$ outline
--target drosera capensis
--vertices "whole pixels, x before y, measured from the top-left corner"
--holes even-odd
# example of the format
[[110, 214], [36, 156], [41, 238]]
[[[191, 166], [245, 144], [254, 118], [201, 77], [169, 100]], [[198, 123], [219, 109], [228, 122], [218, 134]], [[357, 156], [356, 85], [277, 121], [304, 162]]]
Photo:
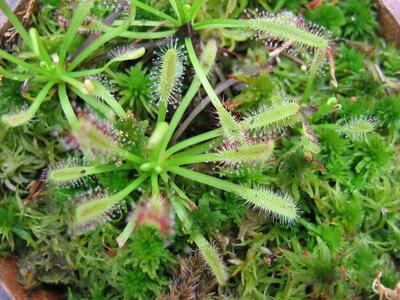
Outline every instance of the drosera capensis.
[[338, 133], [343, 134], [347, 137], [355, 140], [364, 138], [366, 136], [374, 131], [376, 125], [376, 121], [371, 117], [362, 115], [357, 117], [352, 117], [352, 118], [344, 122], [343, 123], [338, 129]]
[[[296, 204], [289, 196], [278, 192], [274, 192], [266, 187], [247, 187], [189, 169], [191, 164], [206, 163], [216, 163], [222, 166], [237, 166], [267, 161], [273, 153], [274, 144], [272, 140], [252, 140], [245, 138], [234, 143], [224, 137], [225, 131], [220, 128], [209, 133], [199, 135], [180, 142], [186, 145], [177, 150], [171, 151], [174, 146], [169, 147], [166, 138], [170, 139], [173, 134], [171, 127], [176, 127], [182, 114], [177, 121], [175, 113], [170, 123], [162, 121], [158, 123], [149, 137], [144, 152], [129, 153], [124, 146], [109, 138], [86, 120], [78, 120], [77, 124], [81, 124], [75, 132], [84, 147], [83, 152], [88, 158], [88, 162], [82, 169], [64, 170], [73, 171], [69, 178], [75, 174], [76, 179], [80, 179], [83, 174], [77, 171], [84, 170], [94, 176], [105, 172], [108, 167], [114, 171], [123, 170], [131, 170], [135, 180], [120, 192], [91, 200], [86, 197], [84, 203], [77, 202], [75, 218], [71, 232], [82, 233], [94, 227], [93, 224], [102, 224], [92, 220], [105, 220], [109, 219], [109, 212], [135, 189], [148, 182], [152, 188], [151, 196], [156, 202], [162, 194], [166, 193], [166, 199], [171, 202], [173, 208], [178, 217], [184, 224], [190, 224], [190, 212], [194, 207], [188, 203], [193, 203], [173, 181], [176, 175], [229, 192], [236, 194], [249, 204], [286, 225], [292, 224], [299, 216], [299, 210]], [[218, 283], [225, 284], [227, 277], [221, 258], [200, 233], [191, 231], [191, 227], [187, 225], [187, 231], [198, 247], [208, 265], [216, 275]], [[121, 248], [137, 225], [138, 216], [134, 211], [131, 216], [126, 227], [117, 239], [118, 244]], [[182, 112], [181, 107], [188, 105], [200, 87], [201, 81], [195, 76], [190, 87], [177, 108], [177, 112]], [[181, 151], [191, 149], [193, 145], [205, 142], [209, 145], [212, 140], [217, 140], [216, 147], [214, 151], [207, 147], [198, 153], [190, 155], [179, 155]], [[246, 122], [253, 125], [254, 129], [265, 127], [265, 122], [261, 122], [259, 114], [248, 115], [245, 121], [235, 120], [236, 124], [242, 128], [246, 128]], [[95, 153], [111, 153], [117, 163], [114, 169], [111, 164], [98, 164]], [[48, 172], [48, 177], [62, 181], [59, 177], [63, 170], [58, 168]], [[276, 123], [276, 128], [285, 126], [277, 118], [269, 123]], [[112, 130], [114, 136], [126, 136], [121, 132]], [[132, 120], [132, 127], [136, 126], [133, 114], [128, 114]], [[215, 41], [211, 41], [211, 47], [215, 48]], [[120, 120], [116, 118], [114, 129]], [[207, 50], [210, 45], [205, 45], [203, 51]], [[221, 104], [220, 108], [230, 115]], [[204, 79], [208, 80], [206, 75], [203, 70]], [[175, 76], [172, 72], [168, 76]]]
[[[204, 236], [193, 228], [190, 212], [196, 208], [195, 204], [177, 184], [175, 178], [180, 177], [237, 195], [247, 203], [283, 225], [292, 225], [299, 217], [300, 211], [298, 206], [290, 195], [263, 185], [244, 185], [190, 169], [192, 164], [216, 164], [239, 167], [243, 165], [267, 161], [273, 155], [274, 143], [265, 136], [278, 132], [301, 121], [301, 104], [278, 95], [275, 103], [269, 107], [265, 106], [249, 114], [243, 119], [235, 117], [225, 107], [215, 92], [209, 80], [217, 56], [218, 44], [212, 38], [204, 45], [200, 57], [196, 52], [194, 45], [196, 31], [229, 28], [238, 28], [251, 31], [256, 28], [264, 36], [274, 37], [305, 49], [316, 49], [310, 52], [316, 56], [310, 78], [314, 76], [321, 57], [328, 46], [328, 39], [318, 31], [302, 25], [300, 19], [289, 14], [281, 14], [279, 18], [269, 17], [265, 20], [253, 19], [224, 20], [218, 19], [204, 20], [196, 23], [196, 17], [205, 1], [194, 1], [193, 6], [176, 1], [170, 1], [175, 16], [171, 16], [137, 0], [131, 0], [132, 7], [143, 10], [167, 22], [169, 27], [175, 28], [175, 33], [158, 41], [139, 44], [116, 52], [127, 58], [139, 58], [145, 47], [164, 46], [164, 50], [158, 52], [154, 88], [155, 97], [159, 108], [157, 121], [150, 135], [143, 134], [142, 138], [148, 142], [142, 150], [127, 150], [124, 145], [108, 136], [87, 120], [75, 117], [72, 128], [82, 151], [89, 161], [83, 166], [49, 169], [47, 177], [57, 181], [81, 180], [83, 173], [93, 176], [109, 171], [128, 170], [133, 181], [116, 193], [94, 193], [94, 197], [83, 196], [84, 201], [76, 200], [75, 217], [70, 233], [83, 233], [111, 218], [112, 211], [134, 191], [147, 183], [152, 189], [148, 196], [155, 208], [163, 198], [168, 200], [187, 233], [196, 244], [219, 284], [225, 285], [228, 277], [222, 258]], [[215, 110], [220, 123], [219, 128], [186, 139], [170, 146], [171, 139], [185, 112], [202, 85]], [[118, 115], [109, 120], [111, 128], [117, 128], [118, 122], [130, 120], [132, 129], [139, 125], [134, 117], [115, 105], [106, 89], [99, 86], [100, 82], [92, 80], [73, 87], [73, 91], [88, 102], [100, 96]], [[119, 247], [123, 247], [128, 238], [138, 224], [139, 212], [135, 208], [126, 227], [117, 239]], [[183, 90], [182, 77], [189, 65], [193, 68], [195, 74], [186, 92], [178, 102]], [[115, 31], [115, 36], [128, 31], [128, 27], [119, 30], [119, 26], [108, 29], [104, 35], [108, 37]], [[83, 50], [70, 66], [75, 67], [88, 56], [88, 50]], [[168, 105], [176, 109], [169, 121], [166, 114]], [[66, 99], [66, 81], [59, 92], [62, 99]], [[109, 154], [113, 158], [106, 163], [97, 157]], [[123, 130], [119, 129], [112, 136], [126, 136]], [[91, 71], [83, 71], [80, 75], [90, 79]], [[122, 54], [127, 51], [140, 51], [135, 54]], [[274, 24], [269, 32], [266, 24]]]

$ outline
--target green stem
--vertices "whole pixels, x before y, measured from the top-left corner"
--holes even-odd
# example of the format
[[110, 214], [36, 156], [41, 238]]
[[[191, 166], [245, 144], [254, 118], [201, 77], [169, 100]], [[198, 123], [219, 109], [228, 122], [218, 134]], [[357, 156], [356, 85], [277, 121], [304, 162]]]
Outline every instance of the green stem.
[[146, 162], [146, 160], [142, 157], [136, 155], [126, 150], [121, 148], [117, 148], [116, 150], [116, 154], [122, 158], [127, 159], [127, 160], [132, 162], [141, 164]]
[[324, 58], [326, 54], [326, 48], [319, 48], [314, 55], [314, 58], [312, 63], [310, 67], [310, 75], [308, 79], [307, 83], [302, 100], [304, 102], [308, 99], [312, 91], [313, 86], [318, 69], [323, 61]]
[[32, 118], [34, 114], [35, 114], [46, 97], [46, 96], [52, 87], [54, 86], [55, 82], [48, 82], [42, 89], [38, 94], [37, 96], [29, 108], [26, 112], [27, 114], [31, 115]]
[[[160, 21], [142, 20], [135, 20], [130, 23], [131, 26], [146, 27], [173, 27], [174, 25], [168, 22], [167, 24], [165, 21]], [[119, 21], [117, 21], [113, 23], [117, 25]]]
[[33, 101], [33, 102], [30, 106], [27, 111], [21, 113], [4, 115], [2, 118], [2, 121], [9, 126], [14, 127], [19, 126], [29, 121], [35, 114], [46, 97], [46, 96], [52, 87], [55, 83], [53, 82], [48, 82], [41, 90]]
[[151, 175], [151, 179], [152, 193], [152, 197], [158, 197], [159, 195], [159, 191], [158, 178], [158, 174], [154, 172]]
[[243, 134], [243, 131], [241, 127], [232, 116], [225, 108], [219, 99], [216, 93], [208, 80], [206, 75], [198, 59], [193, 47], [192, 41], [190, 37], [185, 38], [185, 43], [188, 54], [191, 62], [195, 70], [196, 74], [200, 80], [211, 102], [216, 110], [222, 126], [224, 135], [231, 141], [240, 142], [241, 144], [245, 144], [246, 140]]
[[117, 243], [119, 248], [122, 248], [125, 244], [126, 242], [129, 238], [135, 228], [137, 219], [140, 211], [141, 210], [135, 209], [129, 219], [127, 224], [121, 233], [116, 239]]
[[0, 8], [6, 16], [8, 20], [15, 28], [20, 35], [24, 41], [28, 46], [28, 47], [32, 49], [32, 45], [29, 34], [28, 33], [22, 24], [16, 16], [11, 10], [8, 5], [4, 0], [0, 0]]
[[126, 94], [122, 96], [119, 100], [119, 104], [122, 106], [128, 101], [133, 98], [132, 97], [132, 96], [128, 94]]
[[137, 0], [131, 0], [131, 3], [135, 5], [139, 8], [148, 12], [160, 18], [171, 22], [172, 23], [176, 25], [179, 25], [179, 21], [174, 18], [152, 7]]
[[70, 46], [75, 38], [79, 28], [82, 23], [90, 13], [90, 8], [91, 8], [88, 2], [88, 1], [83, 0], [85, 1], [82, 1], [78, 2], [78, 8], [75, 12], [70, 23], [67, 31], [64, 37], [60, 52], [59, 59], [60, 64], [63, 64]]
[[[68, 76], [73, 78], [86, 77], [91, 75], [95, 75], [103, 72], [106, 71], [109, 66], [115, 63], [123, 61], [122, 58], [117, 56], [118, 57], [115, 57], [106, 63], [103, 67], [94, 69], [85, 70], [79, 71], [75, 71], [67, 73]], [[144, 53], [144, 49], [142, 48], [136, 48], [135, 50], [139, 52], [140, 52], [142, 49]], [[128, 60], [132, 60], [137, 58], [128, 58], [130, 59], [125, 59]]]
[[227, 275], [224, 264], [214, 248], [205, 238], [202, 234], [197, 231], [191, 233], [191, 237], [199, 249], [200, 252], [210, 268], [214, 274], [217, 280], [220, 285], [226, 285]]
[[24, 74], [20, 74], [9, 72], [9, 71], [5, 69], [0, 66], [0, 74], [5, 76], [7, 78], [18, 81], [24, 81], [30, 78], [32, 76], [30, 75]]
[[7, 60], [13, 63], [26, 69], [35, 73], [39, 73], [43, 75], [49, 76], [53, 76], [49, 72], [44, 70], [45, 69], [40, 68], [35, 65], [28, 63], [20, 59], [15, 57], [7, 52], [1, 49], [0, 50], [0, 58], [6, 59]]
[[161, 153], [160, 149], [166, 138], [166, 132], [168, 131], [169, 125], [168, 123], [164, 122], [157, 124], [156, 127], [153, 132], [149, 139], [148, 144], [148, 149], [152, 149], [151, 157], [154, 162], [159, 162], [161, 159]]
[[157, 121], [157, 125], [165, 121], [167, 110], [168, 100], [166, 99], [160, 99], [160, 104], [158, 114]]
[[185, 140], [181, 142], [176, 144], [167, 150], [164, 155], [165, 158], [170, 156], [180, 150], [205, 141], [216, 138], [222, 135], [222, 130], [220, 129], [214, 129], [214, 130], [201, 134]]
[[[190, 85], [189, 89], [179, 105], [179, 106], [174, 115], [170, 123], [170, 126], [163, 144], [161, 148], [161, 153], [164, 153], [176, 128], [178, 125], [184, 114], [184, 113], [191, 102], [193, 98], [196, 94], [201, 84], [201, 82], [196, 78], [194, 78], [191, 85]], [[160, 155], [161, 157], [164, 155]]]
[[85, 94], [79, 89], [75, 87], [71, 87], [72, 91], [82, 99], [88, 104], [92, 107], [97, 110], [101, 113], [106, 116], [113, 112], [113, 111], [111, 108], [104, 104], [98, 101], [95, 97]]
[[61, 105], [64, 113], [71, 128], [74, 128], [78, 121], [67, 95], [65, 83], [60, 83], [58, 88], [58, 92]]
[[127, 186], [124, 189], [110, 197], [110, 201], [116, 203], [120, 201], [130, 194], [133, 191], [140, 186], [143, 182], [148, 176], [148, 174], [144, 174], [140, 176]]
[[118, 165], [113, 164], [111, 165], [101, 165], [95, 166], [79, 167], [77, 168], [81, 168], [85, 171], [85, 175], [93, 175], [103, 173], [116, 171], [131, 170], [135, 167], [134, 166], [133, 164], [126, 163], [128, 164]]
[[218, 148], [223, 142], [223, 138], [219, 137], [204, 143], [198, 144], [192, 147], [188, 148], [183, 151], [174, 154], [174, 158], [176, 158], [186, 156], [196, 155], [206, 153], [211, 150]]
[[191, 38], [187, 37], [189, 38], [185, 38], [185, 42], [186, 48], [187, 49], [190, 60], [201, 83], [206, 91], [207, 95], [209, 96], [210, 100], [216, 109], [223, 108], [223, 106], [211, 85], [208, 80], [206, 74], [205, 74], [201, 65], [194, 50]]
[[199, 13], [201, 8], [205, 2], [205, 0], [194, 0], [192, 4], [192, 7], [190, 13], [191, 21], [193, 22]]
[[176, 0], [169, 0], [170, 4], [173, 9], [175, 13], [178, 18], [178, 21], [181, 25], [182, 23], [182, 11], [180, 3], [175, 1]]
[[29, 32], [31, 39], [32, 46], [36, 55], [41, 61], [46, 63], [49, 68], [53, 63], [52, 60], [37, 31], [36, 28], [30, 28]]
[[126, 113], [122, 107], [119, 103], [111, 94], [99, 81], [95, 80], [93, 80], [94, 85], [95, 89], [94, 95], [101, 98], [102, 99], [112, 108], [119, 117], [122, 117], [126, 115]]
[[219, 153], [209, 153], [205, 154], [195, 155], [189, 156], [185, 156], [177, 158], [172, 159], [166, 162], [165, 162], [163, 166], [167, 167], [183, 165], [187, 164], [191, 164], [207, 162], [213, 162], [220, 161], [222, 160], [220, 155], [217, 154]]
[[187, 169], [179, 167], [169, 167], [168, 170], [180, 176], [211, 186], [228, 192], [234, 192], [241, 188], [240, 187], [230, 182], [217, 178], [194, 171]]
[[[191, 219], [189, 212], [191, 210], [182, 199], [189, 199], [182, 190], [177, 187], [173, 182], [169, 183], [167, 174], [163, 173], [161, 177], [165, 184], [167, 189], [168, 196], [171, 202], [173, 208], [180, 221], [182, 222], [183, 226], [183, 227], [186, 231], [190, 232], [193, 222]], [[171, 192], [170, 185], [172, 185], [173, 189], [176, 191], [177, 195]], [[188, 200], [191, 202], [193, 201]], [[178, 195], [179, 197], [176, 196]]]
[[86, 89], [85, 85], [81, 82], [77, 80], [66, 75], [61, 75], [60, 78], [63, 81], [69, 84], [73, 87], [74, 87], [79, 90], [83, 93], [86, 93]]
[[169, 183], [179, 196], [179, 202], [181, 202], [189, 211], [193, 211], [198, 208], [197, 207], [195, 203], [189, 199], [189, 198], [176, 184], [172, 181]]
[[249, 26], [249, 21], [247, 20], [226, 19], [225, 19], [212, 19], [208, 20], [204, 20], [194, 24], [193, 27], [194, 30], [212, 29], [233, 28], [241, 28]]
[[80, 53], [78, 55], [71, 63], [68, 67], [68, 71], [72, 71], [73, 70], [82, 62], [87, 58], [95, 51], [107, 42], [112, 39], [118, 36], [124, 31], [126, 30], [129, 25], [129, 23], [125, 22], [123, 24], [115, 28], [104, 34], [97, 39], [93, 42], [86, 48]]
[[69, 167], [57, 168], [48, 172], [48, 178], [47, 178], [50, 182], [59, 183], [64, 183], [69, 182], [83, 178], [87, 176], [108, 172], [126, 170], [130, 170], [134, 168], [134, 165], [130, 164], [124, 164], [120, 166], [112, 165], [85, 166], [75, 166]]
[[78, 71], [70, 72], [65, 75], [72, 78], [77, 78], [86, 77], [91, 75], [95, 75], [101, 73], [105, 71], [105, 68], [103, 67], [99, 68], [93, 69]]
[[312, 91], [313, 86], [316, 74], [314, 72], [312, 73], [311, 73], [307, 81], [306, 87], [302, 98], [302, 102], [305, 102], [309, 97]]

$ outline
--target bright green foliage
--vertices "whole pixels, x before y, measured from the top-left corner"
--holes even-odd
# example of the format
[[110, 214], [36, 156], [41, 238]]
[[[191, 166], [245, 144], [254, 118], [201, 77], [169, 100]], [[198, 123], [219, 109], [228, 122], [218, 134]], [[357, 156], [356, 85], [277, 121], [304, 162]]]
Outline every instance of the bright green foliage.
[[96, 174], [96, 178], [101, 185], [102, 186], [107, 190], [111, 192], [116, 192], [122, 189], [129, 184], [130, 181], [129, 176], [129, 171], [112, 171], [112, 172], [101, 174], [102, 173]]
[[378, 176], [384, 172], [389, 165], [390, 162], [393, 155], [393, 150], [391, 146], [386, 143], [383, 138], [376, 134], [372, 134], [363, 141], [357, 142], [355, 146], [356, 151], [354, 155], [355, 165], [354, 167], [356, 172], [360, 174], [364, 177]]
[[399, 74], [397, 72], [400, 68], [400, 62], [399, 49], [393, 45], [388, 45], [387, 48], [383, 49], [382, 50], [383, 61], [382, 64], [384, 67], [384, 73], [388, 76], [394, 76], [398, 78]]
[[133, 265], [138, 268], [144, 273], [148, 275], [152, 279], [156, 279], [158, 271], [164, 264], [173, 262], [173, 258], [171, 254], [165, 247], [162, 240], [160, 239], [156, 230], [152, 228], [146, 227], [142, 227], [137, 230], [132, 238], [130, 249], [131, 248], [133, 254], [132, 261]]
[[338, 50], [339, 52], [339, 56], [336, 62], [336, 74], [338, 78], [342, 78], [344, 74], [360, 74], [365, 67], [365, 59], [363, 55], [358, 51], [356, 49], [348, 48], [342, 45]]
[[331, 253], [327, 245], [319, 238], [317, 238], [317, 244], [312, 251], [305, 254], [295, 253], [286, 251], [284, 255], [292, 265], [291, 271], [289, 269], [289, 274], [295, 282], [301, 281], [307, 284], [313, 285], [315, 294], [322, 294], [331, 288], [331, 282], [339, 279], [339, 269], [336, 263], [336, 259]]
[[134, 111], [136, 115], [148, 114], [153, 117], [157, 111], [150, 102], [151, 98], [151, 80], [147, 74], [147, 70], [139, 63], [131, 67], [124, 72], [117, 72], [113, 74], [114, 82], [119, 93], [121, 97], [119, 103], [124, 106], [126, 105], [128, 108]]
[[344, 246], [343, 236], [343, 232], [339, 226], [330, 225], [326, 224], [315, 226], [309, 223], [303, 222], [308, 231], [311, 236], [318, 236], [331, 250], [333, 254], [338, 254], [339, 250]]
[[262, 72], [257, 76], [253, 77], [239, 76], [239, 80], [248, 86], [238, 95], [232, 99], [232, 106], [239, 111], [245, 111], [249, 109], [254, 109], [258, 106], [264, 104], [269, 104], [271, 97], [276, 93], [276, 89], [275, 84], [270, 76], [267, 72]]
[[373, 2], [366, 0], [348, 0], [342, 2], [341, 6], [346, 19], [346, 24], [344, 27], [343, 34], [345, 37], [349, 37], [353, 39], [358, 39], [367, 37], [372, 35], [377, 26], [376, 14], [373, 10]]
[[394, 97], [386, 98], [382, 99], [382, 101], [377, 102], [374, 108], [374, 112], [377, 116], [378, 122], [379, 127], [387, 129], [392, 136], [397, 133], [400, 129], [400, 98], [395, 96]]
[[1, 202], [2, 208], [0, 211], [0, 255], [8, 256], [15, 248], [15, 240], [18, 238], [22, 239], [26, 243], [33, 243], [32, 239], [30, 235], [23, 227], [16, 218], [19, 214], [20, 209], [18, 208], [16, 199], [11, 199], [13, 200], [6, 203]]
[[17, 81], [12, 80], [7, 78], [2, 78], [0, 82], [0, 95], [3, 100], [0, 105], [0, 113], [3, 114], [5, 113], [14, 107], [21, 106], [22, 106], [24, 100], [20, 92], [20, 83]]
[[143, 272], [140, 268], [133, 268], [132, 270], [126, 271], [124, 275], [122, 276], [123, 296], [125, 300], [133, 299], [144, 300], [159, 294], [162, 290], [163, 287], [167, 285], [167, 281], [158, 279], [157, 281], [149, 278], [147, 274]]
[[[242, 204], [242, 200], [236, 196], [228, 193], [222, 194], [206, 193], [202, 194], [197, 205], [197, 209], [193, 213], [193, 228], [207, 236], [215, 235], [219, 231], [229, 227], [229, 224], [233, 221], [237, 226], [241, 224], [245, 208]], [[226, 198], [227, 202], [223, 200], [222, 197]]]
[[341, 27], [346, 24], [346, 21], [343, 13], [341, 9], [337, 6], [332, 5], [328, 4], [323, 4], [314, 9], [308, 10], [306, 14], [306, 17], [313, 22], [323, 26], [337, 35], [341, 35]]
[[289, 154], [283, 158], [279, 165], [279, 172], [277, 175], [277, 184], [287, 190], [291, 192], [296, 200], [302, 199], [301, 190], [307, 191], [309, 189], [309, 185], [316, 181], [315, 171], [317, 167], [315, 163], [309, 162], [306, 158], [303, 151], [298, 151]]
[[221, 228], [223, 222], [226, 221], [226, 216], [219, 210], [215, 210], [211, 208], [213, 200], [217, 201], [213, 199], [207, 199], [213, 196], [211, 195], [204, 195], [199, 201], [197, 208], [193, 213], [194, 228], [204, 234], [209, 234], [211, 235], [216, 233], [219, 228]]

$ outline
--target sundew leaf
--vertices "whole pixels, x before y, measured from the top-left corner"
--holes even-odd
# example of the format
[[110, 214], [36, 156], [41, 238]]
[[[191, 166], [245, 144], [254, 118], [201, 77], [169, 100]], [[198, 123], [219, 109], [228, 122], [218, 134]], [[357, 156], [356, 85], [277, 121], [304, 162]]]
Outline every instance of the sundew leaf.
[[196, 244], [199, 249], [200, 253], [215, 276], [217, 280], [220, 285], [225, 285], [228, 278], [228, 274], [226, 270], [226, 267], [216, 249], [216, 247], [211, 245], [204, 237], [204, 236], [199, 233], [195, 233], [190, 236]]
[[257, 133], [257, 131], [261, 131], [261, 135], [266, 131], [278, 131], [282, 130], [286, 127], [291, 126], [299, 121], [298, 113], [300, 109], [299, 103], [285, 99], [270, 106], [263, 106], [247, 115], [241, 124], [246, 130]]
[[223, 135], [227, 143], [234, 145], [238, 144], [243, 145], [247, 143], [246, 137], [245, 130], [241, 124], [221, 105], [217, 105], [216, 108], [220, 123], [223, 133]]
[[174, 44], [172, 44], [169, 48], [163, 49], [158, 53], [156, 53], [156, 59], [154, 60], [155, 66], [151, 74], [151, 78], [153, 81], [153, 90], [154, 100], [160, 103], [167, 103], [176, 106], [178, 101], [178, 97], [180, 93], [181, 84], [182, 84], [181, 80], [183, 75], [184, 69], [185, 57], [182, 49]]
[[298, 219], [299, 215], [299, 209], [292, 198], [288, 195], [275, 193], [268, 189], [264, 187], [257, 187], [253, 189], [251, 188], [242, 187], [235, 191], [235, 193], [247, 200], [248, 203], [265, 212], [270, 215], [274, 219], [278, 219], [281, 223], [289, 225]]
[[215, 39], [210, 39], [205, 46], [200, 57], [200, 63], [202, 67], [204, 72], [206, 75], [210, 75], [212, 72], [214, 68], [217, 53], [218, 49], [217, 43]]
[[85, 166], [80, 166], [76, 160], [65, 160], [67, 161], [57, 163], [49, 167], [45, 172], [43, 176], [44, 179], [54, 185], [64, 187], [68, 187], [70, 186], [75, 187], [79, 186], [84, 181], [84, 177], [88, 176]]
[[346, 122], [338, 129], [338, 133], [344, 134], [347, 137], [353, 139], [361, 139], [363, 138], [374, 131], [375, 127], [375, 122], [372, 118], [365, 116], [358, 116], [360, 117], [355, 117]]
[[70, 234], [78, 235], [94, 229], [101, 224], [105, 223], [111, 219], [111, 214], [114, 210], [118, 204], [118, 202], [105, 192], [98, 190], [91, 190], [82, 195], [78, 196], [74, 201], [76, 205], [74, 216], [74, 221], [70, 229]]
[[237, 147], [226, 147], [221, 150], [217, 155], [220, 161], [229, 166], [233, 166], [240, 165], [246, 163], [253, 163], [262, 162], [270, 158], [273, 152], [274, 146], [274, 142], [271, 140], [265, 143], [256, 144], [244, 145]]
[[250, 20], [249, 25], [251, 29], [255, 30], [260, 38], [269, 38], [280, 41], [291, 41], [293, 46], [312, 50], [319, 49], [324, 49], [328, 47], [329, 43], [329, 39], [323, 28], [317, 25], [311, 24], [306, 24], [302, 18], [294, 16], [291, 12], [285, 11], [278, 14], [261, 13], [260, 16]]
[[115, 130], [111, 127], [107, 127], [109, 126], [107, 122], [100, 122], [97, 124], [88, 119], [81, 118], [75, 125], [72, 132], [73, 137], [76, 139], [80, 149], [84, 154], [87, 159], [93, 160], [100, 155], [104, 158], [107, 157], [109, 159], [115, 155], [119, 148], [117, 140], [115, 138]]
[[108, 64], [110, 64], [116, 62], [121, 62], [125, 61], [134, 60], [142, 57], [145, 53], [145, 48], [141, 47], [139, 48], [132, 48], [134, 49], [126, 48], [119, 48], [113, 51], [112, 54], [113, 57]]

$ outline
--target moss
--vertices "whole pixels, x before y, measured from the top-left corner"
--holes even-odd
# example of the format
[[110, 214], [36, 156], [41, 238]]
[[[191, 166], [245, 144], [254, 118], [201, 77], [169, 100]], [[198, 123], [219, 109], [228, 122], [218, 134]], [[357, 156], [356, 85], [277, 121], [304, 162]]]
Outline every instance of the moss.
[[[291, 194], [302, 211], [300, 220], [289, 227], [280, 226], [267, 217], [249, 208], [239, 196], [197, 183], [169, 172], [169, 176], [193, 202], [177, 196], [169, 181], [159, 191], [164, 198], [171, 194], [180, 201], [192, 222], [192, 230], [214, 240], [223, 260], [228, 261], [229, 280], [226, 288], [219, 288], [214, 277], [208, 278], [206, 294], [218, 298], [277, 299], [306, 299], [367, 298], [374, 297], [371, 286], [377, 271], [383, 271], [382, 281], [385, 286], [394, 288], [400, 279], [397, 271], [399, 238], [398, 201], [400, 196], [398, 143], [400, 126], [400, 99], [389, 91], [370, 66], [378, 62], [383, 74], [393, 80], [399, 76], [398, 50], [384, 44], [374, 31], [378, 28], [372, 1], [349, 0], [322, 4], [312, 9], [307, 7], [310, 1], [257, 1], [265, 10], [278, 12], [284, 7], [328, 28], [346, 39], [338, 39], [335, 59], [338, 88], [329, 85], [329, 77], [317, 76], [309, 101], [298, 101], [285, 130], [266, 130], [259, 134], [243, 133], [244, 141], [255, 144], [273, 140], [275, 151], [261, 163], [249, 166], [225, 166], [208, 163], [188, 165], [187, 169], [222, 177], [244, 189], [250, 186], [268, 185]], [[20, 280], [30, 289], [45, 285], [57, 287], [69, 299], [155, 299], [183, 278], [192, 278], [186, 269], [177, 274], [176, 256], [183, 256], [196, 248], [184, 223], [176, 217], [175, 235], [162, 236], [152, 227], [136, 227], [124, 248], [118, 248], [116, 238], [126, 224], [128, 204], [136, 205], [153, 191], [149, 180], [133, 195], [123, 199], [108, 223], [88, 234], [70, 236], [68, 230], [73, 222], [73, 197], [100, 185], [112, 193], [121, 191], [135, 179], [140, 168], [97, 175], [80, 187], [63, 188], [41, 183], [41, 173], [48, 165], [81, 154], [73, 149], [65, 149], [60, 141], [70, 138], [67, 122], [58, 103], [51, 100], [52, 90], [34, 120], [20, 128], [0, 130], [0, 255], [17, 257], [20, 268]], [[293, 100], [301, 98], [308, 75], [293, 61], [281, 55], [257, 76], [250, 76], [247, 69], [262, 68], [269, 58], [264, 44], [256, 40], [250, 40], [239, 30], [212, 29], [192, 36], [198, 56], [201, 44], [211, 37], [217, 41], [216, 76], [208, 78], [213, 89], [226, 78], [238, 79], [239, 83], [222, 92], [220, 98], [238, 122], [245, 120], [247, 110], [258, 110], [260, 105], [274, 106], [286, 95], [291, 95]], [[141, 58], [138, 63], [123, 61], [106, 70], [107, 76], [114, 79], [113, 96], [132, 112], [121, 118], [109, 115], [109, 122], [114, 121], [113, 135], [119, 135], [118, 143], [123, 149], [144, 157], [146, 162], [152, 158], [147, 153], [148, 137], [155, 126], [156, 109], [150, 105], [151, 81], [147, 72], [152, 65], [149, 54]], [[57, 1], [41, 1], [42, 6], [32, 21], [53, 54], [60, 49], [65, 32], [56, 22], [71, 21], [72, 9], [63, 3], [60, 8], [62, 20], [53, 18]], [[197, 19], [240, 17], [245, 6], [250, 13], [254, 11], [256, 2], [238, 1], [206, 1]], [[32, 101], [21, 95], [21, 82], [0, 78], [0, 114], [21, 108]], [[82, 43], [88, 29], [94, 27], [116, 4], [95, 2], [95, 6], [71, 46], [74, 50]], [[354, 140], [340, 130], [347, 121], [362, 117], [375, 119], [373, 132]], [[206, 108], [189, 127], [181, 139], [215, 128], [212, 113]], [[300, 146], [304, 131], [300, 119], [311, 128], [319, 142], [320, 153], [305, 156]], [[102, 57], [113, 45], [131, 42], [118, 36], [96, 52], [96, 61], [86, 60], [80, 69], [102, 67]], [[144, 2], [176, 18], [176, 14], [168, 1], [149, 1]], [[12, 50], [21, 58], [34, 59], [23, 44], [16, 44]], [[185, 92], [194, 76], [190, 63], [180, 85]], [[147, 11], [137, 8], [136, 20], [161, 20]], [[84, 101], [70, 92], [69, 96], [76, 112], [84, 107]], [[39, 91], [42, 83], [30, 82], [31, 97]], [[1, 66], [14, 72], [23, 70], [2, 60]], [[153, 32], [147, 27], [131, 26], [130, 32]], [[221, 149], [203, 144], [209, 155]], [[255, 198], [259, 202], [272, 195], [258, 193]], [[309, 53], [296, 57], [309, 63]], [[172, 158], [188, 157], [181, 152], [176, 152]], [[158, 31], [169, 30], [171, 24], [164, 24]], [[204, 91], [199, 88], [198, 99], [206, 97]], [[194, 100], [187, 113], [200, 103]], [[270, 113], [267, 122], [280, 116]], [[120, 165], [120, 160], [111, 160], [110, 165]], [[169, 123], [173, 113], [171, 108], [166, 119]], [[327, 66], [323, 66], [318, 73], [327, 72]]]

